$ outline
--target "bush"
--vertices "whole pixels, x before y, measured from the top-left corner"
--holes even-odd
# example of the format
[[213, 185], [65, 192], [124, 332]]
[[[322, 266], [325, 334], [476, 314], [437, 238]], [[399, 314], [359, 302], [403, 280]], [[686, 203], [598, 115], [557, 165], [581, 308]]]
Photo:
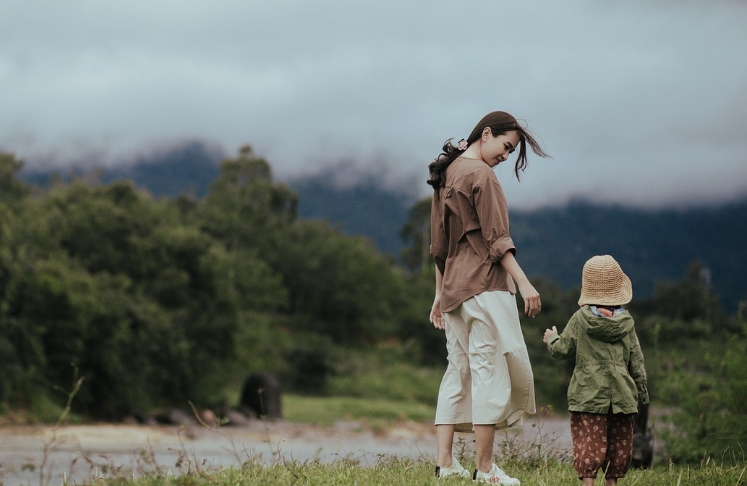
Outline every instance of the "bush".
[[675, 428], [665, 432], [666, 451], [673, 461], [693, 463], [708, 457], [720, 458], [727, 455], [744, 461], [744, 448], [747, 444], [747, 411], [744, 407], [744, 399], [747, 394], [747, 338], [743, 335], [732, 337], [728, 343], [707, 343], [699, 347], [702, 354], [695, 363], [681, 358], [680, 362], [670, 361], [672, 367], [681, 370], [669, 374], [666, 381], [667, 385], [668, 401], [679, 406], [669, 417]]

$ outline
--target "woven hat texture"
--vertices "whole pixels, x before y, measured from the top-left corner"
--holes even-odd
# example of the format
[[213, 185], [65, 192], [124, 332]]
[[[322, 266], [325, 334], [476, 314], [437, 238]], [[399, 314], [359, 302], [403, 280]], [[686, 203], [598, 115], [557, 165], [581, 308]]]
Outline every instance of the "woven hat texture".
[[630, 280], [612, 256], [608, 255], [602, 255], [593, 257], [586, 262], [583, 268], [581, 297], [578, 302], [579, 306], [594, 304], [598, 305], [615, 306], [627, 304], [632, 300], [632, 285]]

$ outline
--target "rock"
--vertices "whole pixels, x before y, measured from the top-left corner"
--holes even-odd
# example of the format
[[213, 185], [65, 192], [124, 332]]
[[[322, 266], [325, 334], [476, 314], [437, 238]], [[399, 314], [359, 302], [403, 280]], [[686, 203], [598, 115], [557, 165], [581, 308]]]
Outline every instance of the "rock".
[[169, 425], [182, 425], [187, 426], [196, 424], [195, 418], [191, 415], [177, 408], [168, 408], [154, 415], [155, 420], [160, 424]]
[[282, 418], [281, 401], [281, 395], [279, 383], [277, 379], [269, 373], [261, 372], [251, 374], [246, 380], [242, 392], [240, 405], [247, 408], [256, 414], [260, 418], [266, 418], [275, 419]]
[[244, 414], [236, 410], [227, 410], [224, 416], [227, 421], [224, 425], [229, 426], [242, 426], [250, 424], [250, 419]]
[[140, 412], [136, 412], [133, 417], [139, 424], [151, 426], [152, 425], [157, 425], [157, 422], [155, 418], [149, 415]]
[[217, 416], [212, 410], [208, 409], [204, 409], [197, 414], [202, 422], [202, 425], [205, 425], [209, 427], [216, 427], [218, 424]]

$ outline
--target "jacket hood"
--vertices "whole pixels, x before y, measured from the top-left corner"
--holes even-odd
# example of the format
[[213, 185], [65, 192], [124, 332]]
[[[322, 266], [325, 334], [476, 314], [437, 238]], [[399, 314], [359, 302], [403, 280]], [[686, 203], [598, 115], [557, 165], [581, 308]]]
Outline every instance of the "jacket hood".
[[583, 321], [583, 327], [590, 336], [600, 341], [609, 343], [617, 341], [629, 333], [634, 328], [634, 320], [626, 310], [616, 316], [612, 317], [603, 317], [594, 315], [588, 305], [580, 308], [585, 318]]

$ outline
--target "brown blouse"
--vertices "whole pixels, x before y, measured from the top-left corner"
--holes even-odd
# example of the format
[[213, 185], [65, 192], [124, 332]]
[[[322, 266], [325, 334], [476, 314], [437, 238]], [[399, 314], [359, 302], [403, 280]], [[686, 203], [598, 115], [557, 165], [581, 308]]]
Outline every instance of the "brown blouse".
[[430, 252], [443, 276], [443, 287], [441, 297], [441, 312], [448, 312], [457, 308], [460, 304], [473, 296], [486, 291], [499, 290], [516, 293], [515, 283], [500, 262], [506, 251], [516, 252], [514, 244], [509, 234], [509, 224], [508, 211], [503, 191], [492, 169], [483, 160], [459, 157], [447, 168], [445, 185], [434, 192], [431, 213], [431, 241]]

